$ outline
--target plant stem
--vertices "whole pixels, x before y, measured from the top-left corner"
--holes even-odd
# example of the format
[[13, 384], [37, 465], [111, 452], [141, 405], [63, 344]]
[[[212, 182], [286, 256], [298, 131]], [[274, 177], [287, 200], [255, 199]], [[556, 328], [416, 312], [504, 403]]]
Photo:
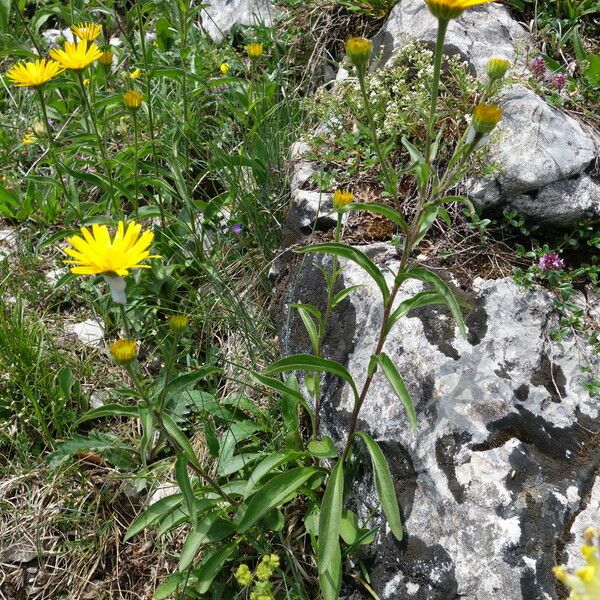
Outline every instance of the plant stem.
[[131, 340], [130, 334], [130, 330], [127, 316], [125, 306], [124, 304], [119, 304], [120, 311], [122, 319], [122, 324], [126, 339]]
[[103, 161], [107, 178], [108, 178], [111, 196], [111, 203], [110, 201], [107, 208], [108, 212], [113, 203], [116, 210], [120, 211], [120, 204], [115, 195], [114, 185], [108, 156], [98, 129], [97, 123], [84, 85], [82, 72], [78, 70], [77, 75], [85, 105], [90, 118], [91, 124], [96, 137], [98, 147], [102, 156]]
[[134, 211], [136, 219], [138, 218], [139, 206], [139, 156], [138, 158], [139, 150], [139, 126], [137, 116], [137, 111], [133, 110], [134, 134], [134, 144], [135, 160], [134, 183]]
[[436, 119], [438, 94], [439, 94], [439, 84], [441, 72], [441, 68], [444, 42], [449, 22], [448, 20], [438, 19], [438, 25], [437, 36], [434, 59], [434, 69], [431, 96], [431, 101], [429, 118], [427, 131], [425, 159], [430, 165], [432, 158], [430, 155], [431, 146], [433, 138], [433, 132]]
[[180, 336], [180, 332], [175, 332], [172, 347], [167, 358], [167, 361], [165, 365], [165, 376], [163, 388], [160, 395], [157, 408], [157, 413], [159, 417], [161, 416], [163, 411], [167, 392], [171, 377], [171, 373], [175, 362], [177, 347]]

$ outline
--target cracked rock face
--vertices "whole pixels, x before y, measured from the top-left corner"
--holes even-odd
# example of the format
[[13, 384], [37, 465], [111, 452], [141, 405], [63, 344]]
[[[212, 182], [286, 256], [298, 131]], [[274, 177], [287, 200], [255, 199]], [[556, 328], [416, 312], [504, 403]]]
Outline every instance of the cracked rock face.
[[[469, 187], [473, 202], [480, 208], [510, 206], [539, 223], [567, 226], [586, 214], [600, 216], [600, 180], [591, 176], [599, 153], [590, 133], [582, 129], [578, 122], [561, 111], [550, 106], [532, 91], [520, 85], [513, 85], [506, 89], [500, 101], [505, 114], [489, 145], [489, 161], [496, 166], [496, 174], [490, 179], [471, 181]], [[485, 79], [489, 57], [503, 57], [513, 62], [513, 73], [526, 75], [525, 60], [532, 44], [529, 35], [511, 16], [506, 8], [494, 2], [467, 10], [459, 19], [451, 21], [445, 43], [445, 54], [458, 54], [470, 65], [473, 74]], [[380, 65], [388, 64], [396, 51], [413, 39], [434, 46], [438, 22], [429, 12], [424, 2], [404, 0], [396, 5], [374, 41], [380, 57]]]
[[[557, 323], [552, 296], [539, 287], [524, 292], [511, 279], [476, 281], [472, 293], [457, 292], [472, 305], [465, 317], [469, 335], [463, 340], [445, 307], [422, 307], [397, 323], [384, 348], [406, 381], [418, 413], [418, 431], [411, 430], [402, 406], [383, 377], [377, 373], [360, 416], [360, 427], [374, 435], [390, 462], [407, 534], [400, 544], [384, 531], [370, 553], [371, 584], [382, 599], [448, 600], [459, 596], [469, 600], [526, 600], [559, 598], [550, 568], [556, 563], [576, 562], [580, 530], [600, 523], [600, 485], [594, 477], [600, 458], [598, 403], [580, 386], [587, 376], [580, 368], [587, 365], [598, 373], [600, 362], [580, 340], [551, 341], [549, 333]], [[382, 310], [378, 289], [357, 265], [344, 263], [343, 286], [363, 285], [338, 306], [325, 336], [324, 355], [345, 363], [360, 385], [377, 337]], [[328, 266], [328, 257], [297, 257], [281, 301], [321, 304], [325, 294], [322, 277], [312, 261]], [[332, 376], [323, 377], [324, 430], [339, 442], [344, 441], [353, 401], [348, 389]], [[298, 316], [283, 309], [279, 332], [284, 355], [308, 351], [309, 343]], [[391, 247], [379, 243], [365, 249], [382, 270], [397, 267], [397, 256]], [[359, 514], [366, 515], [377, 503], [364, 480], [355, 492]], [[398, 302], [422, 289], [419, 282], [408, 281], [401, 290]]]
[[254, 25], [264, 24], [271, 27], [273, 16], [273, 8], [268, 0], [211, 0], [201, 13], [202, 27], [215, 43], [220, 43], [223, 39], [235, 26]]

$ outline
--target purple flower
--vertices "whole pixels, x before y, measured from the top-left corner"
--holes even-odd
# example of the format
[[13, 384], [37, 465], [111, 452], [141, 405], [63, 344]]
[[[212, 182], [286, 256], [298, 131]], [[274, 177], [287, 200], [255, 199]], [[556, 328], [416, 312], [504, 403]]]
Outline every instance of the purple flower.
[[237, 223], [235, 224], [233, 224], [230, 229], [233, 234], [238, 235], [242, 233], [243, 231], [243, 227], [241, 224]]
[[542, 256], [539, 260], [539, 265], [544, 271], [555, 270], [560, 270], [564, 268], [564, 260], [556, 253], [549, 253]]
[[538, 56], [530, 62], [530, 69], [533, 74], [538, 78], [543, 78], [546, 73], [546, 64], [542, 56]]
[[551, 79], [551, 84], [560, 90], [561, 89], [562, 89], [566, 86], [568, 79], [565, 73], [556, 73]]

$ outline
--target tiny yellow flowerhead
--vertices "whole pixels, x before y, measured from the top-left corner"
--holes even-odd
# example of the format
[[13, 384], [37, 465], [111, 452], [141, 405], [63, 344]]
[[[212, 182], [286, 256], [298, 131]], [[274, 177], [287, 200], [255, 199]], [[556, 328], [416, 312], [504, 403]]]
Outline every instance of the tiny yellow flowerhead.
[[140, 77], [141, 73], [141, 69], [137, 68], [134, 71], [129, 74], [129, 78], [133, 80], [137, 79]]
[[367, 66], [371, 57], [372, 47], [372, 42], [364, 37], [351, 37], [346, 42], [346, 52], [353, 64], [361, 74]]
[[222, 63], [219, 68], [221, 73], [224, 75], [226, 75], [228, 74], [230, 70], [230, 65], [229, 67], [228, 63]]
[[94, 41], [102, 32], [102, 27], [101, 25], [89, 22], [81, 23], [71, 26], [72, 33], [80, 39], [90, 42]]
[[137, 110], [141, 105], [143, 95], [140, 91], [136, 90], [127, 90], [123, 95], [123, 101], [125, 105], [129, 108], [133, 110]]
[[570, 598], [574, 600], [595, 600], [600, 597], [600, 562], [599, 558], [600, 550], [600, 540], [595, 540], [597, 530], [589, 529], [584, 534], [584, 539], [586, 543], [581, 550], [587, 564], [583, 567], [576, 570], [574, 574], [568, 572], [564, 566], [557, 566], [553, 568], [553, 573], [556, 579], [562, 583], [571, 590]]
[[63, 71], [64, 69], [57, 61], [43, 59], [32, 62], [22, 62], [15, 65], [5, 74], [16, 87], [26, 87], [37, 88], [42, 86], [54, 77]]
[[260, 43], [251, 43], [246, 46], [246, 52], [248, 56], [252, 59], [258, 59], [263, 53], [263, 45]]
[[431, 13], [439, 20], [444, 21], [448, 21], [460, 17], [466, 9], [474, 6], [490, 2], [493, 0], [425, 0]]
[[169, 324], [172, 330], [177, 333], [180, 333], [186, 329], [188, 325], [188, 319], [187, 315], [183, 314], [177, 314], [169, 316]]
[[110, 50], [105, 50], [104, 52], [103, 50], [101, 55], [98, 59], [99, 63], [105, 66], [111, 66], [113, 61], [114, 55], [114, 53]]
[[90, 80], [91, 79], [87, 78], [83, 80], [83, 84], [86, 86], [88, 86], [90, 82]]
[[488, 104], [479, 104], [474, 110], [472, 122], [472, 126], [477, 133], [481, 135], [486, 135], [491, 133], [501, 119], [503, 110], [496, 105]]
[[240, 564], [235, 573], [235, 578], [240, 586], [245, 587], [251, 584], [253, 580], [252, 574], [249, 568], [246, 564]]
[[98, 47], [92, 42], [88, 47], [88, 42], [84, 40], [80, 40], [79, 42], [75, 43], [66, 42], [63, 49], [54, 49], [50, 51], [50, 56], [59, 63], [65, 69], [73, 70], [77, 72], [82, 70], [95, 61], [99, 59], [102, 53]]
[[117, 229], [112, 240], [107, 225], [93, 224], [91, 233], [85, 226], [81, 228], [82, 237], [78, 236], [72, 236], [66, 239], [72, 247], [65, 249], [65, 253], [75, 260], [64, 261], [68, 264], [74, 265], [70, 269], [72, 273], [79, 275], [93, 275], [97, 274], [127, 276], [130, 269], [151, 268], [141, 262], [148, 259], [161, 258], [156, 255], [151, 255], [148, 249], [152, 243], [154, 236], [153, 232], [149, 230], [142, 233], [140, 224], [131, 221], [126, 229], [123, 221], [119, 221]]
[[510, 61], [500, 58], [491, 58], [488, 62], [487, 69], [487, 73], [489, 78], [493, 81], [502, 79], [504, 77], [510, 66]]
[[109, 350], [112, 357], [119, 365], [126, 365], [132, 362], [137, 356], [137, 345], [135, 341], [123, 339], [119, 339], [108, 346]]
[[37, 137], [32, 133], [28, 133], [23, 137], [22, 141], [23, 145], [29, 145], [34, 143], [37, 142]]
[[353, 202], [353, 193], [347, 190], [336, 189], [333, 195], [333, 204], [335, 208], [341, 208]]

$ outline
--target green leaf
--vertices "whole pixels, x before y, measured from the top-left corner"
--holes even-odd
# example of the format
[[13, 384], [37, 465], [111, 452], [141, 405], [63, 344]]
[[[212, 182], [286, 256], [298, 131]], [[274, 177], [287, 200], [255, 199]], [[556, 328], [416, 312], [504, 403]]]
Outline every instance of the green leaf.
[[247, 499], [255, 487], [262, 478], [274, 469], [282, 465], [295, 460], [306, 455], [305, 453], [292, 450], [285, 450], [275, 452], [266, 458], [257, 465], [248, 480], [243, 495]]
[[351, 293], [355, 290], [365, 286], [362, 284], [356, 284], [358, 285], [353, 285], [343, 289], [335, 295], [332, 299], [331, 304], [332, 308], [336, 306], [343, 300]]
[[298, 467], [275, 476], [263, 486], [256, 491], [250, 498], [241, 505], [236, 516], [238, 524], [238, 532], [243, 533], [249, 529], [265, 514], [271, 509], [279, 505], [299, 488], [313, 475], [317, 473], [316, 469], [305, 467]]
[[174, 393], [185, 389], [193, 385], [198, 381], [216, 373], [221, 373], [223, 370], [215, 367], [204, 367], [196, 371], [179, 376], [169, 382], [168, 389], [169, 393]]
[[340, 523], [340, 535], [346, 544], [351, 545], [356, 543], [360, 530], [358, 526], [358, 519], [355, 513], [344, 509]]
[[163, 413], [162, 416], [162, 423], [167, 433], [174, 439], [181, 449], [186, 455], [189, 461], [197, 467], [202, 468], [190, 443], [186, 436], [171, 418], [167, 414]]
[[183, 493], [178, 493], [166, 497], [159, 500], [148, 508], [133, 521], [125, 534], [124, 541], [128, 540], [159, 520], [164, 517], [180, 505], [183, 500]]
[[[294, 373], [289, 373], [286, 378], [285, 385], [289, 390], [295, 392], [295, 394], [288, 393], [287, 390], [282, 391], [280, 404], [282, 416], [287, 432], [297, 432], [299, 429], [299, 425], [298, 404], [304, 400], [299, 391], [299, 386], [297, 378]], [[299, 401], [297, 397], [298, 395], [303, 399]]]
[[403, 217], [393, 208], [387, 205], [379, 203], [352, 203], [337, 210], [341, 212], [346, 212], [362, 210], [381, 215], [396, 223], [405, 233], [408, 231], [408, 227]]
[[219, 549], [215, 552], [206, 556], [199, 568], [194, 585], [194, 590], [201, 594], [205, 594], [209, 590], [214, 579], [221, 570], [225, 563], [237, 547], [237, 542], [232, 542]]
[[412, 297], [400, 303], [391, 315], [387, 324], [387, 332], [389, 333], [396, 322], [412, 310], [423, 306], [435, 304], [445, 304], [444, 298], [437, 292], [432, 290], [428, 290], [416, 294]]
[[7, 32], [9, 27], [11, 8], [11, 0], [0, 0], [0, 31]]
[[175, 478], [184, 496], [185, 501], [192, 524], [196, 525], [197, 520], [195, 502], [196, 499], [192, 487], [188, 472], [188, 459], [184, 453], [179, 453], [176, 460], [175, 467]]
[[76, 421], [75, 426], [77, 426], [87, 421], [98, 418], [111, 417], [122, 417], [139, 418], [139, 412], [137, 408], [124, 406], [116, 404], [107, 404], [91, 410], [84, 414]]
[[315, 244], [296, 249], [297, 253], [324, 253], [342, 257], [353, 262], [365, 270], [372, 278], [379, 288], [382, 294], [384, 302], [389, 298], [389, 290], [385, 278], [379, 269], [371, 260], [368, 256], [358, 249], [348, 245], [334, 242], [327, 243]]
[[298, 304], [291, 304], [289, 308], [295, 308], [298, 312], [304, 324], [310, 339], [312, 348], [315, 353], [319, 352], [320, 341], [317, 326], [306, 305]]
[[358, 402], [358, 391], [355, 383], [351, 375], [344, 366], [337, 362], [332, 360], [321, 358], [306, 354], [297, 354], [282, 359], [271, 364], [265, 370], [267, 374], [275, 374], [287, 371], [294, 371], [299, 370], [323, 372], [329, 372], [345, 380], [352, 388], [356, 402]]
[[175, 593], [176, 593], [180, 585], [185, 584], [185, 582], [189, 580], [189, 575], [186, 573], [177, 573], [170, 576], [154, 591], [154, 600], [165, 600], [170, 597]]
[[361, 437], [365, 443], [370, 454], [373, 468], [376, 489], [385, 515], [392, 532], [397, 539], [401, 540], [403, 536], [403, 528], [400, 516], [398, 502], [393, 484], [389, 467], [384, 455], [379, 446], [370, 436], [363, 432], [357, 432], [357, 435]]
[[417, 431], [417, 421], [416, 412], [409, 392], [405, 384], [396, 367], [391, 360], [388, 355], [382, 352], [377, 356], [377, 360], [396, 394], [402, 402], [406, 411], [410, 423], [414, 430]]
[[328, 436], [323, 436], [321, 440], [318, 441], [314, 440], [308, 443], [308, 451], [314, 456], [318, 458], [333, 458], [339, 456], [339, 452], [332, 439]]
[[410, 278], [418, 279], [426, 283], [431, 286], [443, 297], [445, 302], [448, 306], [457, 324], [462, 335], [466, 337], [467, 333], [466, 329], [458, 301], [448, 285], [437, 275], [426, 269], [421, 267], [417, 267], [408, 270], [406, 275]]
[[428, 204], [424, 209], [420, 217], [419, 222], [419, 229], [418, 234], [414, 242], [414, 246], [418, 246], [427, 234], [430, 228], [435, 221], [438, 215], [439, 207], [434, 204]]
[[341, 562], [341, 553], [339, 540], [342, 511], [344, 481], [343, 472], [343, 460], [338, 460], [330, 476], [321, 506], [319, 520], [318, 569], [320, 586], [324, 600], [338, 600], [341, 584], [342, 573]]

